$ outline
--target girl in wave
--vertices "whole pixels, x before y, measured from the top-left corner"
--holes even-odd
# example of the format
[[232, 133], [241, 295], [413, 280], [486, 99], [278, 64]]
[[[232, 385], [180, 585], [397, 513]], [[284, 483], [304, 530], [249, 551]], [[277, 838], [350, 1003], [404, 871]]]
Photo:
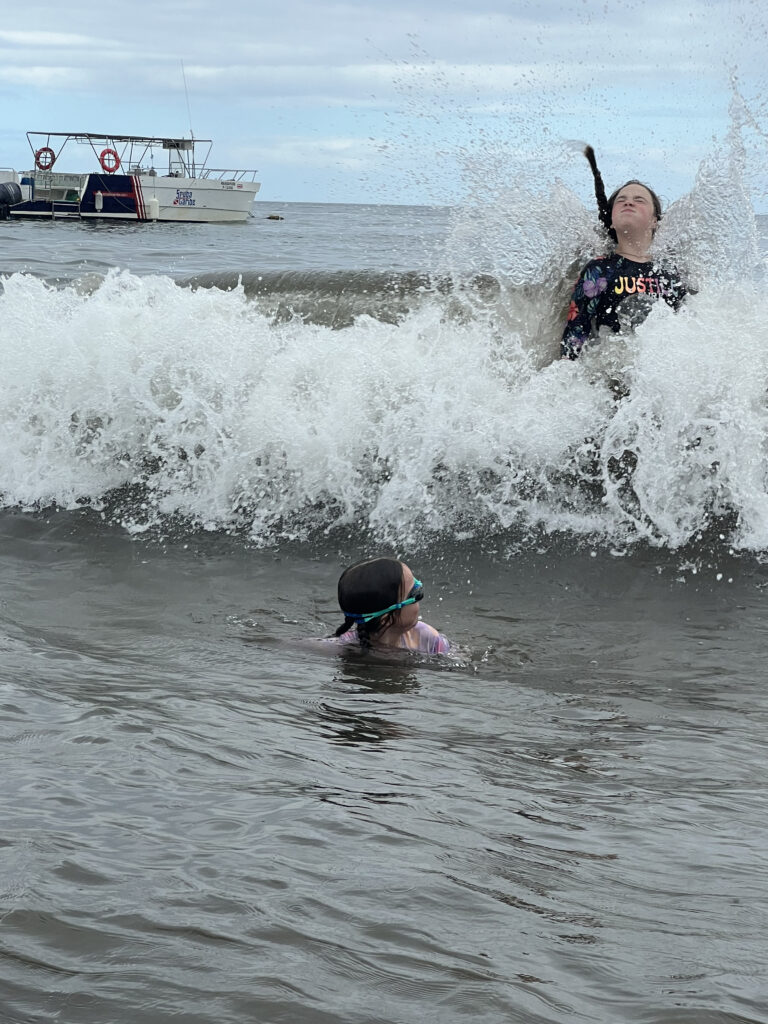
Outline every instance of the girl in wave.
[[614, 333], [636, 326], [644, 320], [655, 302], [661, 299], [677, 311], [687, 293], [676, 267], [651, 259], [650, 248], [662, 213], [661, 202], [653, 190], [635, 179], [627, 182], [607, 198], [592, 146], [584, 151], [592, 169], [600, 219], [615, 244], [614, 252], [590, 261], [581, 272], [573, 292], [561, 345], [561, 356], [572, 360], [578, 358], [586, 343], [604, 327]]

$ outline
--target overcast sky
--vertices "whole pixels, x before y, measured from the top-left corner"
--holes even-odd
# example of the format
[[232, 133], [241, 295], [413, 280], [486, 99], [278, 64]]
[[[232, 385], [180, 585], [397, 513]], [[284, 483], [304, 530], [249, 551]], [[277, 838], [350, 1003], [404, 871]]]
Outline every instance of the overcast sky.
[[[211, 163], [218, 167], [258, 167], [265, 201], [459, 203], [485, 176], [516, 175], [527, 162], [587, 196], [590, 185], [587, 167], [567, 140], [589, 141], [596, 147], [608, 188], [633, 175], [645, 179], [672, 201], [689, 190], [700, 162], [728, 132], [733, 76], [754, 120], [750, 142], [768, 163], [768, 19], [764, 0], [689, 0], [619, 4], [612, 0], [544, 0], [538, 4], [499, 0], [360, 0], [354, 2], [227, 0], [133, 0], [129, 5], [80, 0], [47, 4], [34, 1], [6, 9], [0, 34], [1, 165], [26, 170], [31, 164], [26, 131], [86, 131], [149, 135], [194, 135], [215, 140]], [[83, 150], [80, 161], [57, 169], [91, 170], [89, 156]], [[765, 198], [766, 186], [758, 171], [751, 184]]]

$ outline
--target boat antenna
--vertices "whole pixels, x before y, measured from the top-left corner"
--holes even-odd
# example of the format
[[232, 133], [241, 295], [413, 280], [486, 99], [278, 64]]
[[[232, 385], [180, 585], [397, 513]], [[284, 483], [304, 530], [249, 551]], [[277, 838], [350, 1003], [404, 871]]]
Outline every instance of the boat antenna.
[[181, 70], [184, 87], [187, 110], [190, 128], [190, 134], [192, 139], [194, 139], [194, 134], [192, 126], [191, 110], [190, 106], [188, 89], [183, 59], [181, 61]]
[[[194, 134], [192, 124], [191, 111], [185, 71], [183, 59], [180, 62], [185, 94], [186, 103], [189, 123], [191, 140], [194, 141]], [[191, 176], [195, 177], [194, 158], [194, 146], [192, 149], [192, 159]]]

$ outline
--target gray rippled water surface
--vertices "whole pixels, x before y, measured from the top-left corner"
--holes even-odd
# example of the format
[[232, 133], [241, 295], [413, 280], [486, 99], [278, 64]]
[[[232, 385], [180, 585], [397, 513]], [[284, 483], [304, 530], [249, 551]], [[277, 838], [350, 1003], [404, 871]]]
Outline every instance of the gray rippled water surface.
[[5, 1021], [101, 1024], [106, 1021], [198, 1022], [593, 1021], [712, 1022], [765, 1021], [766, 842], [764, 645], [766, 571], [752, 560], [731, 559], [691, 575], [679, 557], [636, 557], [631, 563], [590, 551], [531, 552], [507, 563], [467, 547], [441, 550], [417, 563], [428, 590], [423, 613], [458, 642], [453, 660], [343, 655], [302, 638], [325, 635], [337, 624], [332, 593], [341, 553], [330, 545], [255, 552], [225, 537], [152, 544], [96, 524], [86, 512], [43, 518], [7, 514], [0, 523], [3, 777], [1, 1002]]

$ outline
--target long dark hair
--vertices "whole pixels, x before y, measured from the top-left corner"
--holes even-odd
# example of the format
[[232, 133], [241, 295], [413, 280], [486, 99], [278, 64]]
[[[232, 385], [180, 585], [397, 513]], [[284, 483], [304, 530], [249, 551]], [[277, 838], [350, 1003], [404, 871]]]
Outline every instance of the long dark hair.
[[618, 239], [615, 231], [612, 226], [612, 214], [614, 202], [622, 189], [631, 184], [639, 184], [650, 193], [657, 222], [662, 216], [662, 206], [659, 197], [648, 185], [636, 179], [631, 179], [618, 188], [607, 198], [603, 179], [598, 167], [594, 151], [591, 146], [585, 146], [584, 155], [588, 161], [592, 170], [599, 218], [611, 239], [617, 244]]
[[378, 557], [356, 563], [344, 570], [338, 582], [337, 590], [339, 605], [345, 616], [344, 623], [335, 631], [334, 636], [340, 636], [355, 626], [362, 646], [370, 646], [371, 640], [392, 623], [394, 615], [390, 613], [362, 623], [355, 617], [375, 612], [399, 602], [402, 583], [403, 566], [399, 560], [387, 557]]

